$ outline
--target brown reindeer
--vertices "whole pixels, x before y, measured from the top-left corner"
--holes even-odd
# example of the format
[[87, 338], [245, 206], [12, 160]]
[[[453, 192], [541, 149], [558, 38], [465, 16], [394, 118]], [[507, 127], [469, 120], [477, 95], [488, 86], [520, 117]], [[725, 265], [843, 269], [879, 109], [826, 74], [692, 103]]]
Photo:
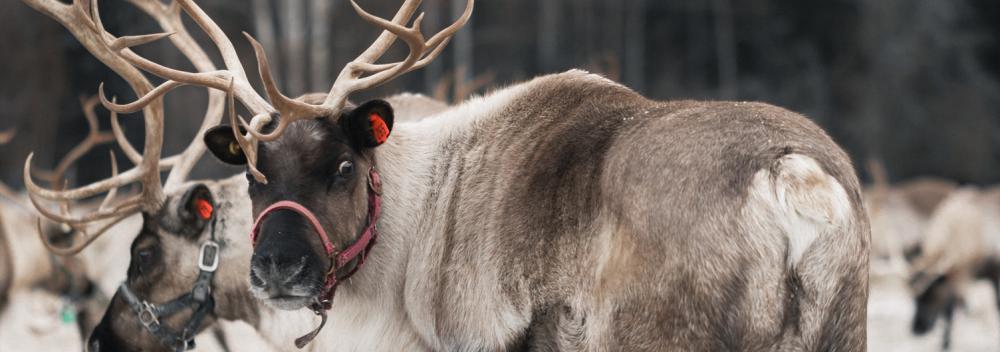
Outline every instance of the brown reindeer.
[[[162, 229], [157, 223], [184, 223], [183, 211], [144, 215], [143, 228], [132, 243], [130, 251], [132, 259], [128, 265], [128, 274], [124, 286], [137, 297], [142, 297], [148, 303], [162, 307], [163, 303], [188, 294], [192, 289], [192, 283], [197, 281], [205, 243], [218, 243], [218, 265], [211, 283], [212, 311], [200, 323], [200, 329], [215, 328], [218, 320], [242, 321], [257, 329], [270, 349], [290, 345], [291, 338], [280, 327], [305, 327], [313, 322], [311, 315], [282, 314], [251, 299], [249, 282], [245, 279], [249, 276], [247, 267], [252, 251], [245, 237], [250, 228], [249, 216], [250, 204], [246, 192], [247, 182], [243, 174], [217, 182], [200, 182], [193, 187], [202, 199], [210, 199], [214, 207], [213, 221], [219, 221], [212, 226], [178, 232]], [[145, 331], [141, 319], [128, 304], [128, 300], [120, 292], [106, 309], [102, 325], [91, 334], [88, 347], [91, 351], [120, 350], [156, 351], [189, 346], [189, 344], [174, 346], [162, 343], [155, 334]], [[412, 109], [400, 111], [400, 121], [418, 121], [427, 117], [427, 113], [440, 110], [443, 104], [420, 95], [403, 94], [390, 97], [385, 100]], [[191, 198], [191, 188], [183, 187], [187, 193], [168, 197], [166, 208], [182, 208], [200, 198]], [[159, 323], [173, 331], [181, 331], [188, 321], [181, 315], [167, 317]], [[299, 99], [311, 101], [310, 94]], [[244, 347], [261, 348], [253, 345]], [[231, 330], [223, 330], [228, 335]]]
[[[309, 308], [323, 316], [329, 308], [336, 339], [323, 341], [325, 348], [373, 349], [376, 342], [359, 336], [388, 336], [406, 343], [416, 335], [424, 348], [435, 350], [557, 349], [624, 350], [864, 350], [869, 233], [857, 181], [847, 157], [818, 127], [799, 115], [766, 104], [723, 102], [652, 102], [609, 80], [577, 71], [541, 77], [465, 103], [423, 123], [393, 125], [391, 106], [378, 100], [355, 106], [346, 103], [346, 96], [421, 66], [443, 40], [438, 34], [425, 41], [414, 26], [405, 27], [418, 2], [406, 1], [392, 22], [359, 14], [403, 39], [412, 50], [404, 62], [375, 64], [390, 43], [384, 36], [342, 72], [322, 105], [310, 105], [285, 98], [267, 83], [272, 106], [255, 110], [256, 97], [237, 95], [255, 115], [241, 134], [224, 138], [237, 124], [210, 132], [209, 149], [223, 161], [247, 165], [255, 220], [251, 283], [255, 297], [281, 309]], [[264, 82], [271, 82], [263, 52], [257, 54]]]
[[908, 272], [909, 263], [919, 255], [921, 242], [925, 236], [928, 223], [938, 205], [957, 187], [956, 183], [948, 180], [932, 177], [920, 177], [890, 185], [884, 167], [876, 162], [870, 162], [869, 169], [875, 182], [864, 191], [866, 208], [870, 219], [872, 231], [872, 271], [877, 274], [881, 273], [904, 274]]
[[[156, 98], [129, 105], [135, 110], [121, 109], [101, 95], [101, 102], [113, 112], [131, 112], [143, 110], [146, 136], [141, 153], [129, 144], [122, 133], [114, 115], [111, 120], [115, 139], [126, 155], [136, 166], [120, 174], [112, 162], [113, 177], [88, 185], [71, 189], [45, 189], [35, 184], [31, 174], [31, 155], [26, 162], [24, 178], [30, 201], [43, 216], [69, 227], [75, 235], [68, 239], [69, 245], [61, 245], [42, 235], [42, 242], [49, 251], [62, 255], [74, 254], [81, 251], [117, 224], [140, 212], [144, 215], [142, 227], [158, 234], [169, 234], [174, 238], [191, 237], [206, 228], [208, 221], [203, 214], [211, 199], [206, 186], [182, 183], [204, 151], [204, 145], [195, 142], [175, 157], [161, 158], [164, 116], [162, 101]], [[135, 66], [135, 54], [116, 43], [109, 43], [97, 12], [96, 2], [75, 1], [71, 4], [47, 0], [32, 0], [25, 3], [53, 18], [69, 29], [91, 53], [118, 74], [140, 95], [155, 91], [149, 81]], [[213, 72], [215, 68], [208, 56], [183, 29], [180, 15], [174, 6], [155, 1], [136, 0], [131, 2], [152, 17], [163, 27], [176, 33], [170, 39], [200, 72]], [[210, 308], [214, 301], [211, 297], [201, 295], [181, 302], [188, 311], [162, 319], [188, 319], [193, 327], [176, 335], [166, 333], [170, 328], [154, 329], [152, 324], [144, 326], [159, 332], [149, 340], [173, 346], [190, 344], [196, 332], [203, 330], [198, 315], [214, 314]], [[225, 105], [225, 92], [209, 92], [209, 103], [198, 135], [220, 121]], [[66, 203], [106, 193], [103, 201], [89, 213], [71, 212]], [[104, 264], [124, 268], [129, 261], [127, 247], [120, 257], [117, 248], [103, 249]], [[119, 199], [117, 189], [133, 183], [142, 184], [141, 193]], [[100, 331], [109, 325], [126, 324], [133, 333], [137, 332], [132, 326], [137, 320], [123, 322], [106, 315], [96, 330]], [[137, 293], [120, 285], [111, 305], [121, 304], [123, 292]], [[143, 252], [134, 252], [132, 262], [143, 263], [150, 258]], [[202, 293], [210, 286], [211, 280], [202, 280], [198, 288]], [[169, 170], [169, 175], [162, 184], [159, 173]], [[119, 238], [115, 243], [127, 246], [129, 238]], [[134, 314], [147, 313], [132, 304]], [[48, 202], [59, 204], [57, 211], [49, 208]], [[101, 276], [118, 280], [109, 271]], [[207, 245], [206, 253], [219, 248]]]
[[[29, 291], [39, 288], [59, 296], [67, 300], [83, 335], [90, 331], [97, 322], [100, 314], [107, 302], [107, 296], [103, 295], [92, 280], [95, 267], [99, 266], [92, 256], [87, 255], [82, 258], [59, 257], [48, 252], [34, 234], [38, 215], [32, 211], [26, 196], [9, 190], [0, 193], [0, 210], [0, 312], [4, 307], [8, 293], [16, 291]], [[59, 161], [52, 171], [45, 172], [47, 181], [54, 190], [65, 186], [65, 174], [76, 161], [95, 147], [113, 140], [112, 133], [99, 131], [95, 108], [99, 99], [94, 96], [89, 98], [80, 98], [81, 107], [89, 128], [87, 136]], [[69, 235], [62, 226], [47, 223], [41, 226], [42, 235], [52, 242], [65, 241]], [[93, 207], [97, 204], [84, 204], [83, 208]]]
[[[246, 194], [246, 181], [241, 176], [220, 182], [184, 183], [163, 192], [166, 196], [157, 210], [144, 210], [140, 226], [114, 226], [109, 231], [130, 232], [110, 236], [122, 236], [112, 243], [127, 243], [123, 239], [136, 238], [122, 256], [121, 269], [129, 267], [125, 283], [117, 287], [117, 293], [104, 314], [101, 323], [91, 335], [89, 350], [170, 350], [192, 346], [194, 334], [205, 329], [218, 327], [213, 323], [220, 319], [239, 320], [261, 327], [260, 316], [269, 314], [271, 308], [259, 307], [249, 294], [247, 265], [252, 251], [243, 238], [249, 229], [249, 200]], [[103, 40], [85, 41], [103, 34], [95, 8], [88, 8], [83, 1], [68, 5], [42, 1], [28, 3], [64, 24], [93, 51], [100, 53], [114, 44]], [[158, 21], [165, 30], [175, 32], [175, 44], [204, 72], [210, 71], [210, 62], [199, 59], [199, 50], [181, 24], [177, 6], [139, 0], [131, 2]], [[443, 103], [415, 94], [402, 94], [385, 99], [400, 108], [400, 121], [416, 121], [445, 109]], [[28, 178], [32, 199], [37, 202], [39, 197], [74, 198], [73, 192], [96, 192], [103, 189], [109, 180], [74, 190], [55, 192], [40, 189]], [[105, 232], [98, 232], [77, 240], [69, 249], [48, 244], [54, 251], [67, 255], [91, 245], [82, 255], [95, 252], [93, 247], [109, 242], [107, 236], [96, 237]], [[193, 309], [159, 316], [145, 315], [154, 309], [191, 303], [196, 292], [204, 293], [207, 287], [210, 292], [200, 304], [189, 304]], [[120, 144], [129, 154], [142, 159], [136, 164], [141, 165], [146, 161], [145, 153], [140, 156], [125, 140], [113, 114], [112, 126]], [[221, 99], [210, 100], [205, 120], [217, 122], [222, 111]], [[198, 153], [160, 160], [160, 168], [189, 163]], [[80, 228], [88, 222], [67, 215], [44, 212], [58, 221], [68, 221]], [[206, 271], [199, 264], [212, 255], [218, 258], [218, 267], [213, 271]], [[197, 215], [199, 204], [212, 207], [211, 224]], [[125, 76], [126, 80], [135, 87], [149, 84], [138, 76]], [[147, 132], [147, 141], [162, 143], [162, 135], [160, 131]], [[118, 248], [102, 248], [96, 251], [106, 256], [119, 254]], [[296, 327], [313, 323], [309, 315], [300, 315]], [[326, 95], [306, 95], [301, 100], [312, 103]], [[110, 65], [118, 64], [118, 54], [103, 56]], [[112, 216], [106, 207], [90, 217]], [[135, 105], [142, 109], [156, 100], [151, 99]], [[113, 214], [131, 219], [124, 210]], [[180, 177], [175, 166], [169, 178]], [[207, 281], [198, 279], [209, 272], [213, 273]], [[159, 186], [140, 181], [144, 188]], [[118, 262], [114, 257], [103, 268]], [[118, 280], [117, 276], [105, 273], [105, 277]], [[106, 201], [104, 205], [109, 208], [116, 205]], [[120, 66], [121, 71], [128, 72], [128, 66]], [[162, 112], [152, 117], [162, 120]], [[288, 340], [273, 339], [284, 345]], [[105, 106], [117, 106], [105, 100]]]
[[991, 283], [997, 296], [997, 304], [1000, 309], [1000, 187], [994, 186], [989, 188], [963, 187], [953, 192], [941, 205], [929, 222], [927, 235], [921, 246], [923, 252], [914, 260], [910, 284], [915, 297], [916, 310], [913, 320], [912, 331], [920, 335], [930, 331], [939, 317], [943, 317], [945, 326], [943, 346], [947, 350], [950, 346], [952, 321], [955, 309], [962, 305], [964, 291], [971, 282], [984, 279]]
[[[724, 102], [654, 102], [604, 78], [577, 71], [541, 77], [476, 99], [419, 122], [394, 124], [392, 107], [382, 100], [350, 105], [346, 97], [429, 63], [471, 15], [472, 1], [459, 21], [428, 39], [419, 32], [420, 18], [407, 26], [420, 1], [406, 1], [391, 22], [356, 9], [364, 19], [387, 30], [367, 51], [345, 67], [321, 105], [285, 97], [276, 90], [262, 50], [256, 45], [259, 66], [270, 104], [252, 90], [229, 40], [193, 1], [179, 0], [175, 4], [207, 32], [222, 53], [227, 70], [184, 73], [155, 64], [125, 49], [163, 36], [157, 35], [114, 38], [102, 31], [92, 36], [140, 68], [170, 80], [132, 104], [106, 104], [122, 112], [149, 106], [158, 96], [184, 83], [226, 90], [255, 115], [247, 124], [230, 114], [231, 125], [205, 135], [210, 148], [220, 159], [247, 165], [256, 248], [247, 271], [254, 296], [271, 306], [294, 310], [287, 312], [260, 310], [260, 330], [287, 337], [301, 330], [306, 305], [321, 313], [330, 308], [329, 329], [298, 341], [300, 346], [315, 336], [314, 348], [360, 350], [496, 350], [500, 349], [633, 350], [864, 350], [869, 234], [857, 180], [846, 155], [816, 126], [798, 114], [764, 104]], [[135, 242], [133, 264], [152, 272], [177, 263], [156, 264], [177, 241], [196, 243], [219, 231], [220, 216], [189, 237], [166, 236], [147, 215], [149, 240]], [[97, 346], [151, 348], [134, 322], [115, 315], [91, 341]], [[375, 63], [398, 36], [412, 49], [405, 60], [390, 64]], [[185, 209], [187, 202], [213, 192], [171, 198], [163, 209]], [[123, 286], [149, 289], [143, 278]], [[163, 322], [177, 330], [182, 316]], [[165, 293], [155, 293], [152, 302], [169, 299]]]

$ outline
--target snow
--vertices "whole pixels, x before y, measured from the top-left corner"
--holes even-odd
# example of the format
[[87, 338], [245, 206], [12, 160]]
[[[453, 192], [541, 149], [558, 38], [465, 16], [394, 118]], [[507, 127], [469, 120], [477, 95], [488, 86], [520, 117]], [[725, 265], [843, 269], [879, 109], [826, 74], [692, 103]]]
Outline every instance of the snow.
[[[944, 333], [943, 320], [938, 320], [933, 330], [922, 336], [917, 336], [909, 331], [915, 309], [914, 302], [903, 278], [899, 277], [872, 278], [868, 310], [868, 351], [905, 351], [910, 352], [933, 351], [941, 351]], [[950, 351], [1000, 351], [1000, 320], [993, 290], [987, 281], [973, 283], [965, 292], [966, 308], [955, 311]]]

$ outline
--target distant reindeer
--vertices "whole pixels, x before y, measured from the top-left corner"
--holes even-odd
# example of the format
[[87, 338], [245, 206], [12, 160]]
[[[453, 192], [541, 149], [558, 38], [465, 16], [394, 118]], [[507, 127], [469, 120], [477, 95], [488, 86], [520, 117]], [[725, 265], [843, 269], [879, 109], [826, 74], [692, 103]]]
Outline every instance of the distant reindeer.
[[[57, 257], [49, 253], [34, 234], [36, 226], [49, 241], [57, 242], [67, 240], [68, 234], [63, 227], [52, 224], [38, 225], [39, 215], [32, 211], [26, 195], [15, 192], [0, 184], [6, 190], [0, 193], [0, 203], [0, 312], [6, 303], [8, 294], [14, 291], [42, 288], [64, 298], [70, 298], [82, 334], [89, 332], [96, 323], [108, 299], [95, 288], [88, 271], [95, 262], [88, 257], [80, 258]], [[54, 169], [45, 173], [50, 187], [57, 189], [65, 186], [65, 174], [78, 159], [97, 146], [113, 140], [112, 133], [99, 131], [95, 109], [99, 99], [95, 96], [87, 99], [79, 98], [89, 129], [87, 136], [59, 161]], [[83, 208], [97, 206], [93, 204]]]
[[910, 286], [915, 294], [916, 310], [913, 320], [912, 331], [922, 335], [932, 329], [938, 317], [944, 317], [945, 328], [943, 346], [946, 350], [950, 346], [952, 321], [955, 309], [962, 304], [962, 293], [969, 283], [976, 280], [989, 280], [997, 295], [998, 308], [1000, 308], [1000, 187], [993, 187], [982, 190], [972, 187], [962, 187], [951, 194], [940, 206], [930, 221], [927, 236], [923, 241], [921, 253], [914, 261]]
[[[467, 66], [463, 65], [455, 68], [452, 72], [443, 75], [434, 86], [433, 91], [433, 98], [440, 101], [448, 101], [454, 104], [458, 104], [464, 101], [474, 93], [492, 84], [495, 78], [495, 74], [491, 71], [488, 71], [475, 76], [470, 80], [466, 78]], [[395, 109], [397, 105], [391, 104]]]
[[904, 181], [893, 185], [889, 184], [884, 167], [876, 162], [869, 162], [869, 169], [875, 183], [864, 191], [866, 208], [870, 219], [872, 232], [872, 273], [886, 272], [897, 273], [908, 273], [909, 264], [920, 252], [920, 246], [925, 236], [929, 220], [937, 207], [958, 185], [953, 181], [932, 177], [922, 177]]

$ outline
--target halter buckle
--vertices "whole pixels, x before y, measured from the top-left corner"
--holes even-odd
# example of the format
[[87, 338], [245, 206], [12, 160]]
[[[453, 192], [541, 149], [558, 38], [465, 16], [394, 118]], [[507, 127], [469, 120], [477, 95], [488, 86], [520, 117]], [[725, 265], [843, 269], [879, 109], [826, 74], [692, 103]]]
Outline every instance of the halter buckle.
[[141, 309], [138, 313], [138, 317], [141, 323], [149, 330], [152, 326], [158, 326], [159, 322], [155, 312], [155, 306], [143, 300]]
[[218, 255], [220, 247], [215, 241], [209, 240], [201, 245], [198, 263], [199, 269], [206, 272], [214, 272], [217, 270], [219, 262], [219, 255]]

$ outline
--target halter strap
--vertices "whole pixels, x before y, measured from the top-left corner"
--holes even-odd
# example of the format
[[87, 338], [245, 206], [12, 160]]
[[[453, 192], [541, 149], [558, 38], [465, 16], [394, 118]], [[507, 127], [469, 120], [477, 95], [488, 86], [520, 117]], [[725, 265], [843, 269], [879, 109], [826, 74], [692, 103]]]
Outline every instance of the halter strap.
[[[338, 252], [335, 245], [331, 241], [314, 213], [299, 203], [289, 200], [282, 200], [272, 204], [259, 214], [254, 222], [250, 235], [251, 244], [256, 248], [257, 240], [261, 225], [265, 218], [274, 212], [280, 210], [289, 210], [304, 217], [322, 242], [326, 253], [331, 263], [331, 267], [326, 274], [323, 290], [310, 307], [315, 314], [321, 316], [322, 320], [318, 328], [295, 340], [295, 346], [302, 348], [312, 340], [324, 326], [327, 319], [326, 313], [332, 306], [332, 301], [338, 284], [352, 276], [362, 267], [376, 242], [378, 235], [376, 224], [381, 212], [381, 179], [379, 174], [372, 166], [369, 170], [368, 187], [368, 214], [366, 226], [354, 242], [343, 250]], [[354, 260], [358, 260], [356, 264], [345, 273], [340, 271]]]
[[[195, 347], [194, 337], [202, 322], [208, 314], [214, 312], [214, 298], [211, 294], [212, 279], [218, 266], [220, 248], [215, 238], [215, 224], [218, 218], [214, 216], [211, 225], [210, 238], [203, 243], [200, 250], [198, 261], [199, 272], [198, 277], [189, 292], [185, 293], [170, 301], [157, 305], [140, 298], [131, 291], [125, 283], [120, 284], [118, 291], [121, 296], [130, 307], [146, 330], [158, 339], [160, 343], [178, 352], [189, 350]], [[193, 312], [187, 323], [179, 333], [161, 324], [160, 319], [174, 314], [186, 308], [191, 308]]]
[[[338, 252], [336, 247], [332, 242], [315, 214], [310, 210], [299, 203], [289, 200], [279, 201], [269, 206], [259, 214], [253, 225], [250, 235], [251, 244], [256, 248], [257, 240], [262, 222], [271, 214], [279, 210], [289, 210], [304, 217], [322, 242], [326, 253], [331, 262], [331, 269], [327, 272], [324, 284], [324, 291], [319, 298], [324, 310], [330, 309], [335, 289], [337, 284], [353, 275], [364, 263], [377, 239], [377, 233], [376, 224], [381, 211], [381, 182], [380, 175], [373, 167], [369, 171], [368, 196], [369, 201], [367, 223], [364, 229], [354, 242], [343, 250]], [[358, 260], [357, 264], [346, 273], [338, 275], [338, 271], [356, 259]]]

